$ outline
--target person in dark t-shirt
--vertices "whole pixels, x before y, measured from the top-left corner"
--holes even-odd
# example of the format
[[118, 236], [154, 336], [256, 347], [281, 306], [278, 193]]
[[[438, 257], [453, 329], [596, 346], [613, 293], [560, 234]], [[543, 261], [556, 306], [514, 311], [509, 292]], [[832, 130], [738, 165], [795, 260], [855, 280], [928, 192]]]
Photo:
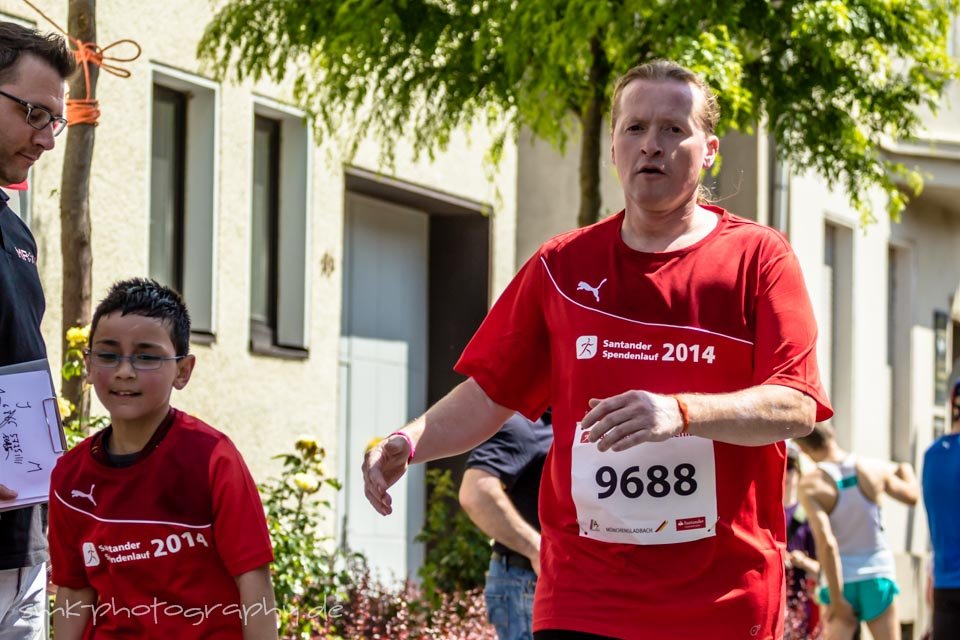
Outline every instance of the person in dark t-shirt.
[[460, 492], [461, 505], [477, 526], [495, 540], [486, 581], [485, 598], [489, 620], [496, 628], [499, 640], [519, 640], [532, 637], [532, 609], [537, 576], [539, 572], [540, 526], [538, 514], [538, 497], [543, 465], [553, 437], [549, 412], [534, 423], [518, 413], [511, 417], [494, 436], [474, 449], [468, 458]]
[[[53, 149], [56, 135], [64, 129], [64, 81], [75, 70], [75, 61], [63, 38], [55, 35], [46, 36], [13, 23], [0, 21], [0, 187], [23, 183], [27, 178], [30, 167], [47, 151]], [[33, 639], [41, 634], [45, 626], [46, 547], [41, 506], [10, 509], [10, 501], [16, 499], [17, 493], [0, 483], [0, 519], [0, 636], [6, 640]], [[45, 302], [37, 266], [37, 246], [29, 229], [7, 205], [8, 196], [0, 189], [0, 367], [46, 358], [46, 350], [40, 328]]]

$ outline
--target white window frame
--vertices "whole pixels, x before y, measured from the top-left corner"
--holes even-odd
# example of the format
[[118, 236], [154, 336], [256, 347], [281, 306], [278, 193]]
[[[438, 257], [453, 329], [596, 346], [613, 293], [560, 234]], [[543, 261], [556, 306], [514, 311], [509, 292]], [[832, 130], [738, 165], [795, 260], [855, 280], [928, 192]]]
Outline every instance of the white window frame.
[[[218, 259], [220, 147], [220, 84], [211, 80], [154, 62], [151, 67], [146, 133], [148, 154], [148, 176], [152, 176], [152, 159], [153, 86], [158, 85], [187, 94], [185, 167], [184, 238], [183, 295], [190, 309], [193, 322], [192, 340], [199, 342], [211, 342], [217, 331], [218, 323], [217, 269]], [[150, 244], [151, 188], [148, 179], [146, 210], [148, 218], [145, 241], [145, 255], [149, 256]]]
[[[307, 351], [309, 347], [311, 268], [311, 242], [312, 228], [310, 212], [312, 199], [313, 149], [312, 129], [303, 111], [265, 96], [254, 96], [253, 114], [280, 122], [279, 212], [277, 316], [273, 341], [278, 350]], [[249, 175], [253, 175], [254, 153], [251, 147]], [[255, 122], [251, 117], [250, 126], [252, 131]], [[247, 245], [252, 248], [252, 236]]]

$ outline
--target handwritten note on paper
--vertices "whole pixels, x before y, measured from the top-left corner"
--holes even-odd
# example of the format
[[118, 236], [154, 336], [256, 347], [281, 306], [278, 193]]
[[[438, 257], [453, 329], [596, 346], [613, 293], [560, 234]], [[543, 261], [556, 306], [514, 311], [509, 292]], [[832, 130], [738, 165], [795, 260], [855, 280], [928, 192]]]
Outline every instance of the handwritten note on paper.
[[49, 399], [53, 393], [49, 373], [45, 371], [29, 371], [0, 376], [0, 484], [18, 492], [17, 500], [0, 503], [0, 509], [33, 504], [46, 501], [49, 491], [50, 473], [60, 453], [59, 443], [54, 440], [60, 436], [56, 415], [47, 415], [52, 411], [56, 411]]

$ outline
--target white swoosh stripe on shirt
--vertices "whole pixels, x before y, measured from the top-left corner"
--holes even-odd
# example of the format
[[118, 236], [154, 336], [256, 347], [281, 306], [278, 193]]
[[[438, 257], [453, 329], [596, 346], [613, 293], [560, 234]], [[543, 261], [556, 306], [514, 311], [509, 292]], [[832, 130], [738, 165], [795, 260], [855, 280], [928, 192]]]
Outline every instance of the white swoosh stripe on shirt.
[[620, 316], [604, 311], [589, 307], [570, 298], [567, 294], [563, 292], [554, 278], [545, 259], [542, 255], [540, 259], [551, 281], [559, 294], [571, 303], [584, 309], [610, 317], [632, 323], [648, 326], [672, 328], [681, 329], [713, 335], [753, 346], [754, 342], [697, 327], [675, 325], [645, 322]]
[[149, 520], [140, 520], [110, 519], [102, 518], [68, 503], [60, 496], [58, 492], [54, 491], [56, 498], [64, 505], [69, 508], [101, 522], [107, 523], [124, 524], [151, 524], [164, 525], [194, 529], [202, 529], [212, 527], [212, 523], [204, 525], [193, 525], [181, 523]]

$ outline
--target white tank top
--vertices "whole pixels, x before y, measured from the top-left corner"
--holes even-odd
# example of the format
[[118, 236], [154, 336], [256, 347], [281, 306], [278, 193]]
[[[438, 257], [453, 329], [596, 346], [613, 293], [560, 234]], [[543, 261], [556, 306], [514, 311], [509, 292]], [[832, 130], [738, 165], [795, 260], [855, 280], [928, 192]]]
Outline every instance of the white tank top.
[[828, 474], [836, 483], [838, 494], [836, 505], [829, 515], [832, 530], [837, 541], [841, 558], [843, 582], [852, 582], [882, 577], [895, 579], [896, 575], [893, 554], [883, 535], [880, 506], [865, 496], [858, 486], [855, 455], [851, 454], [840, 463], [826, 461], [819, 463], [818, 467]]

